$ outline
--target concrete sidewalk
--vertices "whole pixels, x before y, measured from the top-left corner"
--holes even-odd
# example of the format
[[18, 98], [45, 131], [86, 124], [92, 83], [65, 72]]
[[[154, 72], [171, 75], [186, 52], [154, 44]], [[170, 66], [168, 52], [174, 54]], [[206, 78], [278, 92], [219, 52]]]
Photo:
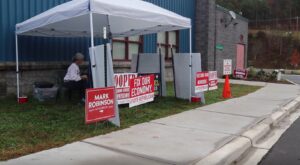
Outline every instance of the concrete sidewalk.
[[232, 83], [265, 86], [261, 90], [243, 97], [226, 101], [188, 111], [183, 113], [141, 124], [131, 127], [127, 129], [100, 136], [95, 137], [61, 147], [41, 152], [5, 162], [0, 163], [0, 165], [14, 165], [18, 164], [27, 165], [53, 164], [74, 165], [127, 165], [136, 165], [175, 164], [194, 164], [206, 157], [211, 153], [219, 149], [266, 118], [276, 111], [281, 107], [297, 97], [300, 93], [300, 86], [290, 85], [272, 84], [252, 82], [237, 81]]

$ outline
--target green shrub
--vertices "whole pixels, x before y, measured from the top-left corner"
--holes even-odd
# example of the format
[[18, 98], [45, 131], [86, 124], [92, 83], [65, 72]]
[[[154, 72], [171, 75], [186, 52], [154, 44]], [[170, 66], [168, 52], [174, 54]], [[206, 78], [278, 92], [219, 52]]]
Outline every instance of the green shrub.
[[252, 67], [250, 67], [248, 74], [248, 78], [255, 78], [256, 74], [257, 74], [255, 69]]
[[273, 81], [277, 80], [277, 78], [278, 72], [274, 71], [273, 71], [270, 76], [270, 80]]
[[258, 71], [255, 77], [257, 80], [267, 82], [271, 81], [275, 81], [277, 77], [277, 74], [279, 74], [275, 71], [274, 71], [271, 73], [267, 73], [261, 69], [259, 72]]

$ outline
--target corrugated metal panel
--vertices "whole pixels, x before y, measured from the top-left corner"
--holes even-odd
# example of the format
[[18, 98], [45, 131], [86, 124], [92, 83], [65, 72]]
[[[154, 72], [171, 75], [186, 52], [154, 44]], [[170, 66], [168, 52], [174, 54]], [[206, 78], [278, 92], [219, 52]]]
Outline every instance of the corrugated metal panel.
[[[15, 61], [15, 38], [14, 36], [15, 24], [23, 21], [59, 4], [69, 1], [70, 0], [0, 0], [0, 12], [1, 16], [0, 21], [1, 22], [0, 29], [0, 61]], [[20, 37], [20, 51], [21, 55], [20, 60], [23, 61], [69, 61], [72, 56], [75, 52], [83, 52], [87, 54], [87, 48], [89, 45], [89, 40], [85, 38], [77, 39], [43, 38], [37, 37]], [[194, 8], [195, 0], [145, 0], [180, 14], [181, 15], [194, 19]], [[145, 52], [156, 52], [156, 35], [146, 35], [144, 47]], [[180, 32], [180, 52], [188, 52], [189, 43], [188, 32], [185, 30]]]
[[[15, 61], [15, 38], [14, 36], [15, 24], [21, 22], [38, 14], [48, 9], [65, 2], [70, 0], [1, 0], [1, 38], [2, 38], [0, 42], [1, 47], [0, 61]], [[74, 53], [79, 51], [82, 52], [86, 52], [88, 43], [88, 39], [72, 39], [52, 38], [30, 37], [20, 37], [19, 41], [20, 45], [19, 50], [21, 55], [20, 58], [21, 61], [69, 61]]]
[[144, 38], [144, 52], [147, 53], [154, 53], [158, 50], [156, 50], [157, 36], [156, 34], [153, 34], [149, 35], [145, 35]]
[[2, 17], [3, 13], [3, 9], [2, 5], [3, 7], [2, 3], [4, 2], [0, 1], [0, 61], [4, 61], [4, 56], [3, 41], [4, 43], [3, 34], [3, 28], [2, 26], [4, 22], [3, 21], [3, 15]]
[[[145, 0], [145, 1], [153, 3], [166, 9], [172, 11], [181, 15], [192, 19], [192, 23], [194, 24], [195, 14], [195, 7], [196, 1], [194, 0]], [[180, 40], [179, 45], [180, 43], [180, 47], [179, 51], [184, 53], [189, 52], [189, 31], [187, 30], [181, 30], [180, 33], [180, 37], [179, 35]], [[144, 46], [144, 50], [147, 51], [156, 52], [156, 35], [151, 35], [151, 37], [147, 36], [145, 42]]]

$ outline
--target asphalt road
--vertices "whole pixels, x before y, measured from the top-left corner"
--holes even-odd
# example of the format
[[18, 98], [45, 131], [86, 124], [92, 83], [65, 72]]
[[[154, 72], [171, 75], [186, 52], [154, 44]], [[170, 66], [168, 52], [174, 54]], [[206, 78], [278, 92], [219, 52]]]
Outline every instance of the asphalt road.
[[300, 75], [282, 75], [282, 78], [290, 81], [296, 83], [300, 85]]
[[280, 139], [273, 147], [270, 151], [264, 158], [261, 162], [260, 165], [300, 165], [300, 119], [298, 119], [283, 135]]
[[[298, 119], [283, 135], [280, 139], [273, 147], [271, 150], [264, 158], [261, 162], [260, 165], [300, 165], [300, 119]], [[300, 85], [300, 76], [298, 75], [283, 75], [283, 78], [293, 82]]]

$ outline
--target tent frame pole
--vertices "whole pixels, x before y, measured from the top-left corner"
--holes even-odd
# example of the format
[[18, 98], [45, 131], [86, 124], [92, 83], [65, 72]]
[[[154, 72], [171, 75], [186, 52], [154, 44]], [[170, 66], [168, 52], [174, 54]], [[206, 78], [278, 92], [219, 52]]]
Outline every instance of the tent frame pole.
[[17, 83], [17, 99], [21, 98], [20, 97], [20, 83], [19, 68], [19, 57], [18, 42], [18, 35], [19, 34], [15, 33], [15, 43], [16, 59], [16, 77], [17, 81], [16, 79]]
[[[94, 40], [94, 31], [93, 18], [93, 14], [90, 10], [89, 14], [90, 24], [90, 33], [91, 37], [90, 35], [91, 39], [90, 37], [91, 47], [91, 53], [92, 57], [94, 60], [89, 60], [92, 61], [92, 65], [91, 63], [92, 68], [95, 68], [96, 66], [95, 61], [95, 57], [94, 48], [95, 47]], [[94, 86], [94, 83], [93, 84]]]
[[162, 91], [162, 61], [163, 55], [162, 57], [161, 44], [159, 47], [159, 72], [160, 70], [159, 79], [159, 84], [160, 82], [159, 91], [159, 95], [160, 97], [163, 96]]
[[191, 79], [190, 83], [191, 81], [190, 86], [190, 97], [189, 99], [191, 103], [192, 95], [192, 80], [193, 82], [192, 78], [193, 80], [192, 71], [192, 26], [189, 30], [189, 39], [190, 41], [189, 45], [190, 43], [189, 47], [190, 59], [190, 67], [189, 65], [190, 71], [190, 81]]
[[108, 70], [107, 68], [108, 66], [107, 62], [108, 64], [107, 52], [108, 54], [107, 49], [107, 41], [108, 43], [107, 39], [104, 39], [105, 43], [104, 44], [104, 75], [105, 87], [108, 87], [108, 73], [107, 75]]
[[107, 47], [108, 42], [110, 42], [111, 35], [110, 30], [109, 17], [108, 15], [106, 16], [107, 20], [107, 27], [103, 27], [106, 29], [104, 30], [103, 28], [103, 32], [104, 46], [104, 73], [105, 83], [105, 87], [108, 87], [108, 60], [107, 62], [108, 57], [106, 56], [108, 56]]
[[171, 43], [171, 49], [172, 63], [173, 78], [174, 89], [175, 97], [176, 99], [177, 97], [177, 93], [176, 88], [177, 90], [176, 85], [176, 78], [175, 67], [175, 63], [174, 59], [175, 61], [174, 57], [173, 46]]

